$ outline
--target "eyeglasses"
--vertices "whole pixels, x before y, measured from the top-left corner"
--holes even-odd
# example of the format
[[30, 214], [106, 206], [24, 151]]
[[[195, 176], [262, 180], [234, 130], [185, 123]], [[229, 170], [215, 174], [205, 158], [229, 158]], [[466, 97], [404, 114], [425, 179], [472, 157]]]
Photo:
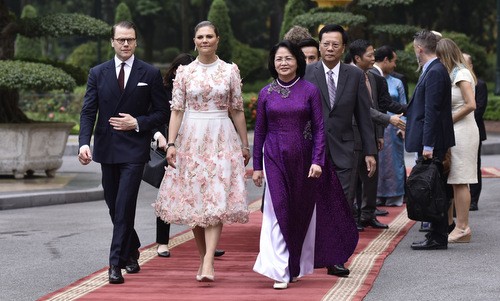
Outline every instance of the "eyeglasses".
[[274, 61], [275, 63], [279, 63], [286, 62], [288, 64], [293, 62], [294, 60], [295, 62], [295, 58], [291, 57], [276, 57]]
[[122, 45], [126, 42], [130, 45], [131, 43], [136, 41], [136, 38], [115, 38], [117, 39], [112, 39], [117, 42], [121, 45]]
[[339, 49], [342, 45], [342, 44], [335, 43], [325, 42], [320, 44], [323, 46], [321, 47], [327, 48], [331, 47], [330, 46], [335, 49]]

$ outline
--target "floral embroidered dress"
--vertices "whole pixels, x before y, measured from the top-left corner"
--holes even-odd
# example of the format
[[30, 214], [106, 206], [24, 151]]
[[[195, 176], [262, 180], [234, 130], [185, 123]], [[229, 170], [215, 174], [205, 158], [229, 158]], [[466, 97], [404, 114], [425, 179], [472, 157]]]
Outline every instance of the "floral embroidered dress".
[[[314, 268], [329, 266], [345, 263], [356, 247], [358, 239], [358, 232], [341, 186], [329, 161], [325, 161], [325, 136], [320, 92], [313, 84], [301, 79], [295, 82], [278, 84], [276, 80], [261, 90], [258, 100], [257, 115], [254, 137], [254, 170], [264, 170], [267, 185], [263, 199], [264, 205], [259, 254], [254, 265], [254, 271], [280, 282], [290, 282], [293, 277], [300, 277], [312, 273]], [[322, 175], [318, 178], [307, 178], [312, 163], [322, 166]]]
[[231, 120], [228, 116], [228, 109], [243, 110], [243, 103], [241, 95], [241, 81], [238, 68], [235, 64], [228, 64], [219, 59], [212, 64], [204, 64], [196, 60], [186, 66], [179, 65], [173, 87], [171, 106], [172, 111], [186, 111], [176, 141], [176, 169], [167, 166], [154, 208], [157, 216], [169, 223], [206, 227], [220, 223], [248, 223], [248, 210], [246, 202], [246, 190], [244, 180], [245, 170], [240, 139]]

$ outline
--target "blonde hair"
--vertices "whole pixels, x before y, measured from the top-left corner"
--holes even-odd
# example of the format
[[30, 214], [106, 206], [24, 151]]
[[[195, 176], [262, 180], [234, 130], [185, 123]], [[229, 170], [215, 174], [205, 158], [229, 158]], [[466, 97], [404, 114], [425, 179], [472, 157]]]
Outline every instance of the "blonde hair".
[[470, 71], [472, 75], [474, 80], [474, 84], [478, 81], [472, 69], [463, 56], [461, 51], [454, 41], [448, 38], [443, 38], [438, 41], [436, 49], [436, 54], [440, 59], [443, 64], [447, 69], [450, 74], [452, 73], [453, 69], [457, 67], [460, 68], [466, 68]]

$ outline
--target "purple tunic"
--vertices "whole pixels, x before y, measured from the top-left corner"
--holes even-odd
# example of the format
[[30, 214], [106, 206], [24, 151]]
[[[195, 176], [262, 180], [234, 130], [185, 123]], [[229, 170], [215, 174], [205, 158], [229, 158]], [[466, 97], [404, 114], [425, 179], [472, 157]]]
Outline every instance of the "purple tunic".
[[[300, 273], [299, 263], [302, 247], [312, 216], [315, 204], [317, 208], [317, 221], [315, 255], [315, 267], [322, 267], [345, 262], [353, 252], [358, 240], [358, 233], [340, 184], [329, 162], [325, 163], [325, 139], [320, 92], [313, 84], [301, 79], [287, 91], [274, 83], [266, 86], [259, 92], [254, 140], [254, 170], [262, 170], [265, 163], [267, 187], [269, 190], [278, 222], [289, 252], [289, 270], [292, 278]], [[322, 165], [323, 174], [319, 179], [307, 178], [311, 164]]]

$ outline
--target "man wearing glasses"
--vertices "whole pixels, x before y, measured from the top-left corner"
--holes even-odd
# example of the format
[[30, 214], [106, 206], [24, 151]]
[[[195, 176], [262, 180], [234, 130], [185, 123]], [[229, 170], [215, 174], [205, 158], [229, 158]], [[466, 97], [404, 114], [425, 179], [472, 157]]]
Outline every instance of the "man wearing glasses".
[[[135, 58], [134, 53], [136, 46], [136, 27], [132, 22], [122, 21], [112, 27], [111, 44], [115, 51], [114, 59], [90, 69], [80, 121], [79, 148], [78, 159], [83, 166], [89, 164], [92, 160], [101, 164], [104, 196], [113, 225], [113, 230], [109, 261], [109, 283], [118, 284], [125, 282], [120, 269], [125, 268], [127, 273], [137, 273], [141, 269], [138, 263], [140, 242], [134, 226], [137, 197], [145, 162], [149, 161], [149, 147], [153, 130], [166, 122], [168, 115], [167, 99], [159, 70], [148, 64]], [[94, 131], [94, 143], [93, 154], [89, 146]]]
[[[353, 124], [357, 124], [361, 136], [362, 148], [367, 168], [368, 176], [372, 177], [376, 169], [375, 155], [377, 151], [370, 111], [371, 103], [363, 71], [357, 67], [346, 64], [340, 62], [347, 43], [348, 37], [342, 26], [334, 24], [327, 24], [320, 30], [319, 35], [321, 61], [307, 65], [304, 79], [309, 81], [316, 85], [321, 91], [328, 160], [332, 162], [348, 202], [353, 211], [354, 189], [352, 183], [354, 179], [352, 172], [355, 167], [354, 153], [355, 145]], [[328, 268], [328, 275], [347, 276], [350, 271], [344, 267], [343, 261]]]

